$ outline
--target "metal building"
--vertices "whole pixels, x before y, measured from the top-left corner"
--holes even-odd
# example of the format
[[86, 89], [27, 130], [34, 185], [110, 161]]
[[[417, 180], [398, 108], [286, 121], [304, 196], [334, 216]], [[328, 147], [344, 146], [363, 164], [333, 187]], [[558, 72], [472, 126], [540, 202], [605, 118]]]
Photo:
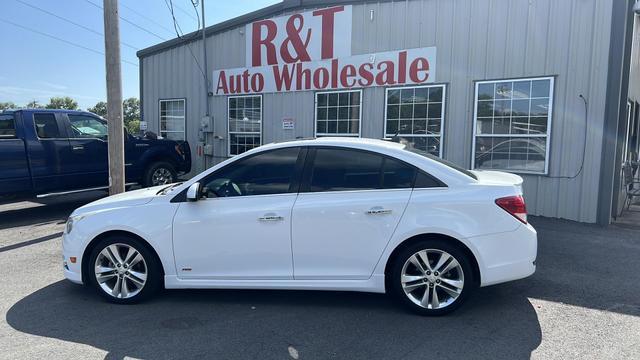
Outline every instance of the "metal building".
[[467, 168], [498, 169], [522, 174], [528, 209], [531, 214], [607, 224], [620, 213], [625, 199], [621, 163], [637, 159], [640, 105], [640, 29], [632, 0], [414, 0], [394, 1], [286, 0], [277, 4], [207, 28], [205, 48], [201, 33], [193, 33], [139, 51], [142, 116], [149, 129], [165, 137], [187, 140], [192, 145], [195, 171], [201, 171], [224, 159], [261, 144], [295, 138], [333, 135], [379, 138], [398, 135], [424, 149]]

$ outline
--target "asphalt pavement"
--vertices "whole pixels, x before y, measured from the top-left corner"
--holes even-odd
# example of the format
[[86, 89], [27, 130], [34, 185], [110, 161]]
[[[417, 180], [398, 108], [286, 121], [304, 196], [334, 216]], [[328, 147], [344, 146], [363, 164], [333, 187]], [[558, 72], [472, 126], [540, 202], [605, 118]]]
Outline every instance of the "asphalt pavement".
[[528, 279], [481, 289], [461, 309], [446, 317], [424, 318], [406, 312], [384, 295], [346, 292], [282, 291], [170, 290], [143, 304], [122, 307], [106, 303], [85, 288], [64, 281], [61, 267], [61, 235], [66, 217], [77, 207], [103, 194], [92, 194], [51, 200], [44, 204], [26, 202], [0, 206], [0, 355], [0, 359], [122, 359], [126, 358], [165, 359], [524, 359], [640, 359], [640, 229], [612, 226], [607, 228], [554, 219], [530, 218], [539, 233], [538, 272]]

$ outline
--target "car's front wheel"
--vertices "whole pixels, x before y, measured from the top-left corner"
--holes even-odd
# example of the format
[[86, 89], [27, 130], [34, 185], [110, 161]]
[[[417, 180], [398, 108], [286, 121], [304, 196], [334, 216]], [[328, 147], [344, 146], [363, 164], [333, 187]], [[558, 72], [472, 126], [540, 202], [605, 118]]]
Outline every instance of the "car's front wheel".
[[474, 289], [475, 285], [470, 260], [465, 253], [455, 244], [438, 239], [417, 242], [401, 250], [394, 260], [389, 276], [388, 283], [393, 296], [409, 309], [417, 314], [434, 316], [447, 314], [458, 308]]
[[94, 289], [104, 298], [112, 302], [126, 304], [138, 302], [148, 297], [157, 291], [161, 284], [161, 267], [154, 254], [149, 250], [145, 244], [134, 238], [113, 236], [102, 240], [92, 250], [89, 263], [86, 268], [88, 280]]

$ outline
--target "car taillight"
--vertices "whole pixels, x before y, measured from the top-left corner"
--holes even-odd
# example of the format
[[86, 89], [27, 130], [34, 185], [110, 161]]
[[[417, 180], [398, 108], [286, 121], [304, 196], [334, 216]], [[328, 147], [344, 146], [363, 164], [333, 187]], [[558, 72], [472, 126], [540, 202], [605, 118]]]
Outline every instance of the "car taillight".
[[495, 200], [495, 203], [500, 207], [523, 223], [527, 225], [527, 216], [526, 205], [524, 199], [520, 194], [516, 196], [512, 196], [500, 198]]

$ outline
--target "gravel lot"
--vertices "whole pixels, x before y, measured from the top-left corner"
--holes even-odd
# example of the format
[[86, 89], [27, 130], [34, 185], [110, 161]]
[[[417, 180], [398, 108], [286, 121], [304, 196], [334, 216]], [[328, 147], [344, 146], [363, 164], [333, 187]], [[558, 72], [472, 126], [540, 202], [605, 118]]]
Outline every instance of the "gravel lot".
[[61, 236], [66, 218], [73, 209], [101, 194], [51, 200], [47, 204], [23, 203], [0, 206], [0, 355], [2, 359], [49, 358], [121, 359], [126, 358], [161, 359], [165, 358], [266, 359], [438, 359], [459, 358], [470, 359], [573, 358], [606, 359], [640, 358], [640, 230], [613, 226], [606, 228], [552, 219], [533, 218], [532, 222], [539, 232], [538, 272], [529, 279], [482, 289], [462, 308], [450, 316], [438, 318], [422, 318], [404, 312], [383, 295], [338, 292], [258, 291], [166, 291], [153, 301], [133, 306], [116, 306], [104, 302], [82, 287], [64, 281], [61, 269]]

